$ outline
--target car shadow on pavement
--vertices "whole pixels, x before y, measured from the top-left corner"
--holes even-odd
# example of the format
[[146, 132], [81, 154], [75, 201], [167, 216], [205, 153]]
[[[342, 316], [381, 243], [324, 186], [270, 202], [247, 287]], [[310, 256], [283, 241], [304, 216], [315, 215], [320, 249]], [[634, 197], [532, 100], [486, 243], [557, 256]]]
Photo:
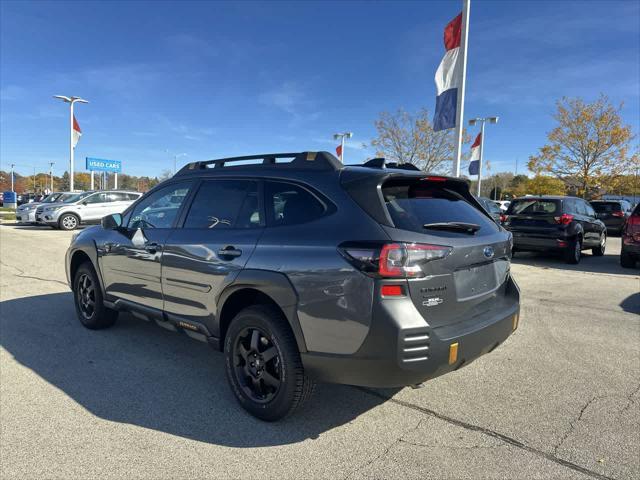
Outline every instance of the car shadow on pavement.
[[631, 295], [626, 298], [620, 303], [620, 307], [626, 312], [630, 313], [634, 313], [640, 315], [640, 293], [636, 293]]
[[204, 442], [234, 447], [257, 447], [289, 444], [316, 438], [322, 433], [350, 422], [363, 413], [381, 404], [384, 400], [349, 387], [336, 385], [319, 385], [306, 408], [280, 423], [266, 423], [249, 416], [237, 403], [226, 382], [223, 356], [204, 343], [193, 340], [182, 334], [167, 331], [153, 324], [122, 314], [115, 326], [107, 330], [91, 331], [82, 327], [76, 317], [71, 292], [33, 296], [0, 302], [0, 343], [17, 361], [63, 392], [94, 415], [109, 421], [126, 423]]
[[576, 265], [566, 263], [562, 256], [549, 253], [527, 252], [517, 252], [512, 259], [512, 264], [534, 266], [538, 267], [569, 271], [575, 271], [591, 273], [617, 274], [622, 275], [636, 276], [640, 275], [640, 270], [623, 268], [620, 264], [619, 259], [619, 255], [607, 255], [599, 257], [593, 255], [589, 253], [583, 252], [580, 263]]

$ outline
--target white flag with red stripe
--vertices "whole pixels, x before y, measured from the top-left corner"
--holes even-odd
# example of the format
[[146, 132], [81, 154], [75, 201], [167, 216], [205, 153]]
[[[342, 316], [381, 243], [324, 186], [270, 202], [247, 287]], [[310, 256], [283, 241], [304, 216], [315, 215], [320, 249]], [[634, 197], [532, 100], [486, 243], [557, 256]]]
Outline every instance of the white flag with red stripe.
[[73, 119], [73, 148], [75, 148], [82, 134], [82, 132], [76, 119], [74, 114]]

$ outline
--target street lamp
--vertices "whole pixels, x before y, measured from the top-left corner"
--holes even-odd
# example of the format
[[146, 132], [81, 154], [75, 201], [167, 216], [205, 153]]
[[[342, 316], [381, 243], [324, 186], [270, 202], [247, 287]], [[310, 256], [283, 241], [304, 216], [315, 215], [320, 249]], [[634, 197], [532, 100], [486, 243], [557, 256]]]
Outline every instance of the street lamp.
[[88, 101], [83, 99], [79, 97], [74, 96], [70, 97], [59, 95], [54, 95], [54, 98], [57, 98], [65, 102], [70, 104], [70, 169], [69, 176], [70, 180], [69, 191], [74, 191], [74, 151], [73, 138], [74, 116], [73, 112], [74, 108], [74, 103], [89, 103]]
[[53, 193], [54, 188], [53, 181], [53, 177], [52, 168], [55, 163], [56, 162], [49, 162], [50, 168], [50, 185], [51, 193]]
[[473, 126], [477, 123], [481, 123], [481, 136], [480, 151], [478, 169], [478, 173], [477, 194], [478, 198], [481, 194], [481, 182], [482, 172], [483, 152], [484, 138], [485, 140], [484, 126], [486, 122], [494, 124], [498, 123], [499, 117], [476, 118], [469, 120], [469, 125]]
[[345, 138], [352, 138], [353, 134], [352, 132], [345, 132], [341, 133], [337, 133], [333, 135], [334, 140], [340, 139], [341, 141], [341, 152], [340, 159], [343, 164], [344, 162], [344, 152]]
[[14, 189], [14, 170], [15, 164], [12, 163], [11, 166], [11, 190], [13, 193]]

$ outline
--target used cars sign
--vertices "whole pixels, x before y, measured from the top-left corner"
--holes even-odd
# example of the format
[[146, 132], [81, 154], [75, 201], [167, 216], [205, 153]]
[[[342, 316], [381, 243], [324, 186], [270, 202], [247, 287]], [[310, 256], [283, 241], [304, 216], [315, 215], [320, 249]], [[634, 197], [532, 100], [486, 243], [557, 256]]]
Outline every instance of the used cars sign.
[[86, 157], [86, 169], [90, 171], [121, 172], [121, 161]]

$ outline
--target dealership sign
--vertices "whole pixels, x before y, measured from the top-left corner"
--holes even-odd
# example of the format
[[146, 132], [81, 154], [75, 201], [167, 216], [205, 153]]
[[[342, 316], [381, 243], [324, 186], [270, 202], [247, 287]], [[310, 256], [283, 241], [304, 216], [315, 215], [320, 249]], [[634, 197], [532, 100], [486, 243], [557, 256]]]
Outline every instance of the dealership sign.
[[117, 172], [121, 172], [121, 161], [115, 160], [100, 159], [96, 158], [86, 157], [86, 170], [93, 171]]

